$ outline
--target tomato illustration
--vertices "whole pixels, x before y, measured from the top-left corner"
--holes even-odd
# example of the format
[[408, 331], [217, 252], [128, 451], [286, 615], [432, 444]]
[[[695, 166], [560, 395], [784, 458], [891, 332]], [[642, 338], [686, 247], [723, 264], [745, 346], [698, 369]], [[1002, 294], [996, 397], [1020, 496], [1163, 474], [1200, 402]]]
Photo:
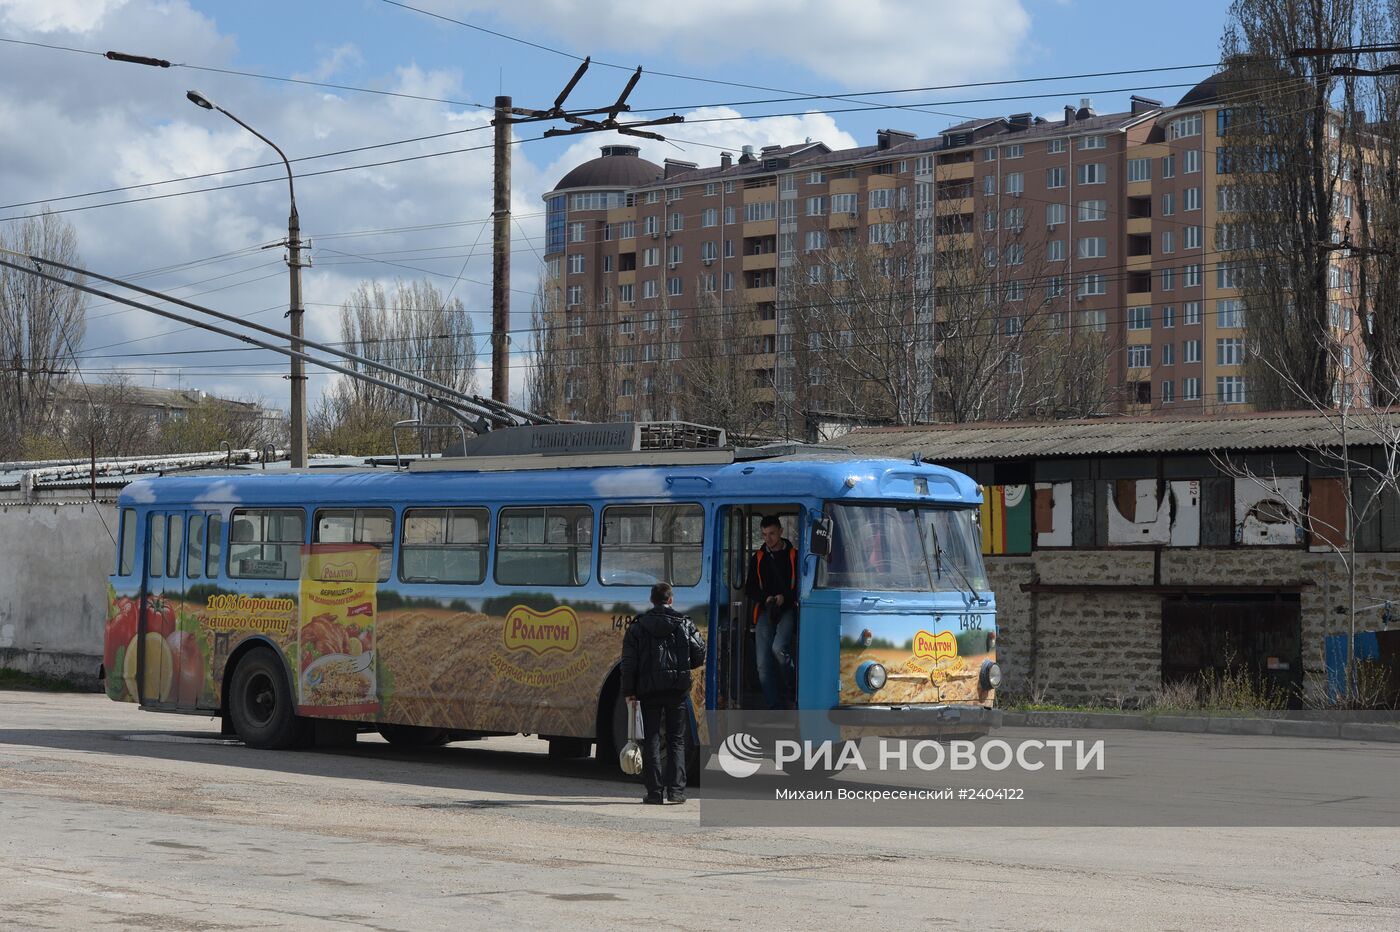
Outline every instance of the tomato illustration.
[[147, 631], [167, 637], [176, 630], [176, 611], [173, 603], [161, 597], [152, 597], [147, 599], [145, 610], [145, 623]]
[[122, 647], [128, 644], [136, 632], [137, 610], [135, 601], [127, 597], [119, 597], [113, 602], [112, 613], [107, 622], [104, 643], [104, 666], [110, 676], [115, 668], [116, 652]]
[[196, 704], [203, 690], [205, 676], [204, 659], [195, 632], [176, 632], [168, 636], [170, 647], [178, 665], [178, 678], [176, 684], [176, 701], [183, 706], [192, 706]]

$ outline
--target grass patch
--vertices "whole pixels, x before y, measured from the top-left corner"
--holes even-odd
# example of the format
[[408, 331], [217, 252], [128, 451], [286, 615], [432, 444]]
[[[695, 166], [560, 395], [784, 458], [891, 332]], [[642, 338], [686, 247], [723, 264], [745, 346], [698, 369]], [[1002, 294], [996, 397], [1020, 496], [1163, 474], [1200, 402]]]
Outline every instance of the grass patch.
[[49, 676], [25, 672], [6, 667], [0, 667], [0, 690], [13, 690], [63, 692], [87, 692], [91, 691], [66, 678]]

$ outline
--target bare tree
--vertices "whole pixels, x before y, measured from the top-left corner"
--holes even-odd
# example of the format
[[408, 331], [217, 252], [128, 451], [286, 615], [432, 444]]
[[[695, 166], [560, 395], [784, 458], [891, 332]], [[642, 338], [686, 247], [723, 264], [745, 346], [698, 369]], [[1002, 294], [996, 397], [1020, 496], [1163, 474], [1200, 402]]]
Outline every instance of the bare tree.
[[[347, 351], [441, 383], [461, 392], [471, 392], [475, 385], [476, 347], [471, 317], [459, 298], [448, 300], [431, 283], [398, 281], [390, 293], [378, 282], [362, 283], [340, 310], [341, 339]], [[426, 424], [447, 424], [446, 415], [436, 408], [420, 411], [415, 401], [390, 388], [345, 377], [337, 379], [323, 397], [310, 422], [313, 446], [325, 451], [355, 454], [382, 453], [393, 449], [393, 424], [398, 421], [419, 418]], [[406, 388], [416, 387], [405, 381], [376, 370], [373, 375]], [[359, 371], [363, 366], [349, 361], [346, 366]]]
[[667, 368], [674, 391], [674, 406], [681, 419], [723, 428], [733, 438], [745, 442], [772, 434], [774, 417], [773, 396], [775, 389], [773, 370], [754, 366], [757, 351], [764, 349], [757, 334], [760, 312], [751, 303], [724, 306], [713, 293], [704, 293], [697, 302], [679, 360]]
[[[47, 429], [54, 396], [68, 375], [67, 361], [81, 342], [85, 332], [85, 301], [82, 292], [11, 269], [0, 267], [0, 458], [12, 458], [20, 453], [26, 439]], [[69, 223], [47, 212], [41, 216], [13, 223], [7, 230], [0, 230], [0, 247], [70, 265], [80, 265], [76, 236]]]
[[1335, 378], [1326, 349], [1333, 318], [1330, 298], [1334, 217], [1338, 212], [1345, 161], [1340, 158], [1337, 66], [1351, 62], [1339, 56], [1294, 56], [1292, 49], [1348, 47], [1359, 37], [1356, 0], [1234, 0], [1222, 44], [1226, 68], [1220, 79], [1223, 138], [1218, 158], [1220, 171], [1230, 175], [1221, 204], [1232, 216], [1216, 236], [1227, 266], [1222, 274], [1238, 285], [1247, 310], [1252, 351], [1248, 370], [1253, 402], [1263, 408], [1304, 407], [1331, 400]]
[[99, 383], [77, 384], [69, 383], [60, 393], [53, 426], [51, 455], [82, 457], [93, 451], [100, 457], [134, 456], [159, 452], [161, 446], [157, 429], [149, 413], [136, 403], [136, 390], [131, 375], [122, 371]]
[[564, 404], [565, 360], [563, 321], [556, 308], [551, 307], [546, 288], [542, 284], [533, 300], [531, 310], [531, 337], [526, 374], [527, 408], [537, 413], [557, 418], [566, 416]]

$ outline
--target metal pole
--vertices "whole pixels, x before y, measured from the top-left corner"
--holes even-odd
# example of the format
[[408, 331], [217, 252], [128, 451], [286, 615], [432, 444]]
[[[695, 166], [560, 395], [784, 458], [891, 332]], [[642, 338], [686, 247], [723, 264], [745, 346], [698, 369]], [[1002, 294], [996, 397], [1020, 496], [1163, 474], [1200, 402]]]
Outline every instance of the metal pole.
[[[289, 219], [288, 242], [288, 261], [290, 273], [290, 293], [289, 326], [291, 336], [290, 347], [294, 353], [303, 353], [303, 318], [304, 314], [301, 283], [301, 248], [298, 213], [293, 199]], [[290, 439], [291, 469], [307, 468], [306, 378], [303, 358], [294, 355], [291, 359]]]
[[492, 274], [492, 398], [500, 402], [509, 402], [509, 369], [508, 351], [510, 322], [509, 289], [511, 239], [510, 230], [511, 153], [510, 148], [512, 97], [498, 95], [495, 99], [494, 141], [493, 267]]

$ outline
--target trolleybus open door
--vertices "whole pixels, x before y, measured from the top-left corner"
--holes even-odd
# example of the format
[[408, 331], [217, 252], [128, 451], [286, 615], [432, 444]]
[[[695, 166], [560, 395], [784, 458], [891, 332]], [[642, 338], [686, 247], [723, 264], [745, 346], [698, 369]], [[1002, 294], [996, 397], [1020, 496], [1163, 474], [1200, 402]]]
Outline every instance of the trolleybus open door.
[[[723, 507], [720, 520], [721, 572], [715, 574], [714, 602], [719, 614], [717, 629], [719, 637], [719, 693], [715, 707], [723, 709], [763, 708], [764, 704], [757, 674], [753, 607], [746, 596], [745, 585], [753, 555], [762, 544], [761, 523], [764, 515], [777, 515], [782, 522], [784, 537], [801, 550], [801, 507], [793, 504], [754, 505], [746, 504]], [[800, 632], [796, 632], [792, 647], [795, 658]]]

